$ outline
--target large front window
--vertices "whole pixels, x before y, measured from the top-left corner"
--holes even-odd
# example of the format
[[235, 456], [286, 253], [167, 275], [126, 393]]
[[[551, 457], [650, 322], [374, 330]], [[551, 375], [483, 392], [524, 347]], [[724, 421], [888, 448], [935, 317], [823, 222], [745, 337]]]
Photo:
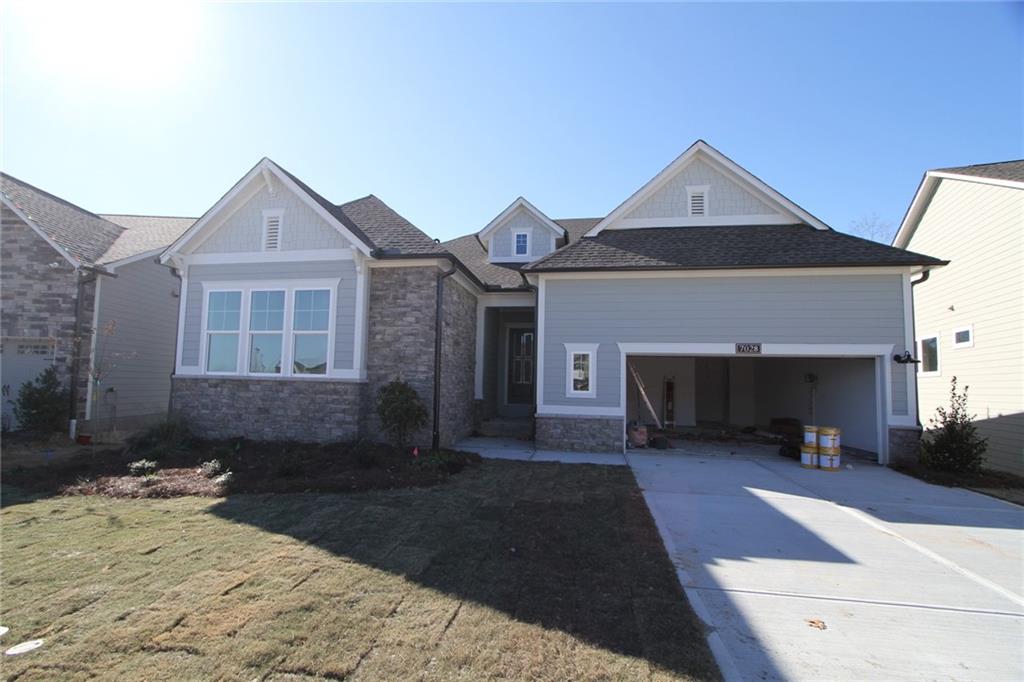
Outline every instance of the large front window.
[[328, 375], [331, 355], [334, 315], [333, 293], [336, 282], [315, 280], [294, 284], [280, 283], [276, 286], [261, 287], [240, 283], [229, 289], [207, 290], [204, 314], [204, 363], [206, 373], [263, 376]]

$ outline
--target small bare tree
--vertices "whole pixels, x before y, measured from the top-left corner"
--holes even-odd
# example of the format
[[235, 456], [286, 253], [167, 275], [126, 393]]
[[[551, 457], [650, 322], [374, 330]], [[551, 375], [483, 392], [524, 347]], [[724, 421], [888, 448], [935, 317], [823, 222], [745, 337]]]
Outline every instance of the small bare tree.
[[881, 243], [887, 244], [891, 243], [895, 233], [895, 229], [892, 222], [881, 218], [877, 213], [873, 212], [859, 218], [851, 223], [848, 230], [849, 233], [860, 237]]

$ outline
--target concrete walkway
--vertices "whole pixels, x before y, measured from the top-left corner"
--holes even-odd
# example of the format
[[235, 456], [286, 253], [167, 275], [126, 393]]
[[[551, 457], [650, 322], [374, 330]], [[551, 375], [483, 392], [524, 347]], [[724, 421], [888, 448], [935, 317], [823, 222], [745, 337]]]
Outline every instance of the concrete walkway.
[[863, 680], [872, 679], [1024, 680], [1024, 509], [971, 492], [929, 485], [873, 464], [854, 462], [853, 468], [834, 473], [802, 469], [792, 460], [765, 457], [707, 456], [630, 451], [629, 460], [693, 606], [711, 629], [709, 640], [727, 679]]
[[573, 452], [546, 450], [539, 450], [534, 447], [534, 442], [505, 438], [468, 438], [454, 445], [455, 449], [478, 453], [485, 458], [530, 461], [543, 461], [582, 464], [596, 464], [622, 466], [627, 464], [625, 457], [621, 454], [603, 453]]

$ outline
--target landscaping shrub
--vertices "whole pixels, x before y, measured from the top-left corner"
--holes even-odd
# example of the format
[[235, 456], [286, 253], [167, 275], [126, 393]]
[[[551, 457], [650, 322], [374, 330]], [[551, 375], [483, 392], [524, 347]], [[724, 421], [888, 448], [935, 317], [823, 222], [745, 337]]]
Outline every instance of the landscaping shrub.
[[920, 454], [921, 463], [928, 467], [936, 470], [962, 473], [979, 471], [984, 463], [988, 440], [979, 436], [973, 421], [975, 415], [970, 415], [967, 410], [968, 387], [965, 386], [962, 393], [957, 392], [957, 380], [955, 376], [951, 379], [950, 408], [938, 407], [936, 416], [929, 421], [929, 428], [922, 439]]
[[58, 378], [56, 368], [52, 366], [42, 371], [33, 381], [22, 384], [15, 400], [11, 401], [13, 414], [20, 428], [26, 431], [42, 433], [60, 431], [66, 427], [69, 416], [69, 391]]
[[142, 459], [128, 463], [128, 470], [131, 476], [149, 476], [155, 474], [159, 466], [156, 461], [147, 459]]
[[202, 475], [208, 478], [213, 478], [222, 472], [223, 467], [220, 461], [216, 459], [203, 462], [200, 465], [199, 470]]
[[417, 392], [406, 382], [394, 380], [381, 388], [378, 393], [376, 408], [384, 429], [396, 447], [404, 449], [408, 443], [408, 438], [411, 433], [427, 424], [427, 411]]

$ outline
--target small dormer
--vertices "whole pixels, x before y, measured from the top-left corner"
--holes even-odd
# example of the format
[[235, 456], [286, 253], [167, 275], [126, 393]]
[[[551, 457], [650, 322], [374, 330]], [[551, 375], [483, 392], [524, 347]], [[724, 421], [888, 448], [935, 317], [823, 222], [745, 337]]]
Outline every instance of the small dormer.
[[489, 261], [493, 263], [528, 263], [554, 251], [559, 240], [564, 240], [566, 236], [565, 230], [558, 225], [521, 196], [479, 232], [477, 236], [488, 252]]

